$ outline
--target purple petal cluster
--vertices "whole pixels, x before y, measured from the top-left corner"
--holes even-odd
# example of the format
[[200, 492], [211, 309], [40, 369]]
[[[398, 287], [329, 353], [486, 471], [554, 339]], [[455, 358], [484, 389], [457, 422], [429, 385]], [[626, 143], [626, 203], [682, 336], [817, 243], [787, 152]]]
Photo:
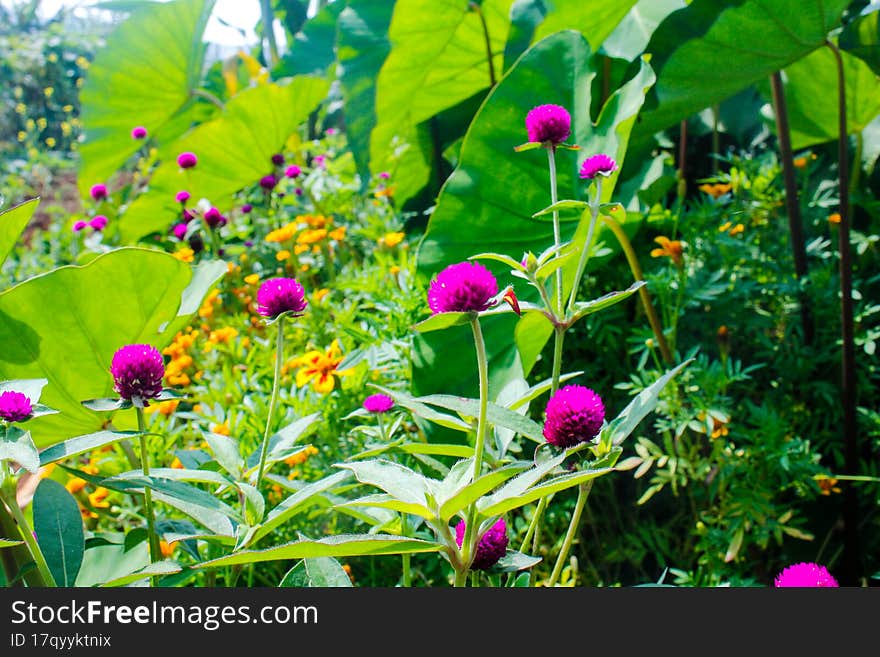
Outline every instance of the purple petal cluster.
[[261, 178], [259, 182], [260, 187], [267, 191], [274, 189], [277, 184], [277, 179], [274, 175], [270, 174]]
[[227, 222], [226, 218], [223, 216], [217, 208], [212, 206], [204, 212], [204, 219], [209, 228], [214, 229], [224, 226]]
[[142, 126], [137, 126], [132, 129], [131, 133], [132, 139], [140, 140], [146, 138], [147, 134], [147, 129]]
[[[507, 534], [506, 524], [503, 518], [499, 518], [497, 522], [481, 536], [474, 557], [470, 566], [471, 570], [485, 570], [490, 568], [494, 565], [505, 555], [509, 540]], [[456, 527], [456, 541], [460, 549], [463, 542], [466, 526], [465, 520], [460, 520]]]
[[89, 226], [96, 231], [101, 231], [107, 226], [108, 222], [108, 218], [103, 215], [97, 215], [89, 221]]
[[271, 156], [271, 161], [273, 165], [279, 166], [284, 163], [284, 158], [283, 154], [277, 153]]
[[80, 232], [88, 226], [88, 223], [82, 220], [77, 220], [73, 225], [72, 230], [75, 232]]
[[803, 562], [791, 565], [782, 570], [776, 578], [774, 583], [776, 588], [787, 587], [839, 587], [838, 582], [829, 572], [826, 567], [812, 562]]
[[177, 160], [179, 167], [183, 169], [189, 169], [195, 167], [198, 161], [197, 156], [193, 153], [188, 151], [179, 154]]
[[162, 390], [162, 385], [165, 369], [163, 358], [158, 349], [148, 344], [131, 344], [123, 347], [116, 351], [111, 362], [110, 371], [114, 380], [114, 389], [123, 399], [130, 400], [135, 396], [145, 400], [157, 397]]
[[175, 196], [176, 201], [184, 205], [191, 197], [190, 193], [185, 190], [180, 190]]
[[384, 413], [390, 411], [394, 405], [394, 401], [390, 396], [379, 393], [368, 396], [363, 403], [363, 408], [372, 413]]
[[5, 391], [0, 394], [0, 418], [8, 422], [20, 422], [29, 418], [33, 412], [33, 408], [30, 399], [22, 393], [15, 391]]
[[96, 201], [100, 201], [106, 199], [108, 195], [108, 191], [106, 185], [102, 184], [96, 184], [91, 187], [90, 192], [91, 197]]
[[289, 178], [297, 178], [302, 172], [301, 168], [294, 163], [286, 168], [285, 172], [285, 176]]
[[484, 266], [478, 263], [466, 261], [448, 266], [438, 274], [430, 284], [427, 297], [432, 314], [447, 312], [480, 312], [489, 308], [493, 297], [498, 294], [498, 284], [493, 274]]
[[263, 282], [257, 293], [257, 309], [260, 315], [273, 319], [286, 312], [290, 312], [299, 315], [304, 311], [307, 305], [302, 285], [294, 279], [277, 277], [269, 279]]
[[579, 174], [580, 178], [590, 180], [594, 179], [598, 175], [607, 176], [617, 170], [617, 164], [612, 158], [605, 154], [600, 153], [591, 156], [586, 159], [581, 166]]
[[546, 417], [543, 434], [548, 442], [560, 448], [568, 448], [595, 438], [601, 429], [605, 416], [604, 405], [599, 395], [591, 389], [577, 385], [568, 385], [559, 389], [548, 402], [546, 409]]
[[561, 144], [569, 137], [571, 130], [571, 117], [567, 110], [559, 105], [549, 104], [543, 104], [535, 107], [528, 112], [525, 121], [529, 141], [555, 145]]

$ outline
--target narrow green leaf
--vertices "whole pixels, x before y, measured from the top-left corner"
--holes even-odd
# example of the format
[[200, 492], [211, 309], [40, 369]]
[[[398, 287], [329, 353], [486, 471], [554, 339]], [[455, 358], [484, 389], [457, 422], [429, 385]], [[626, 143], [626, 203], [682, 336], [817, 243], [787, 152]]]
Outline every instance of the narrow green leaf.
[[382, 459], [375, 459], [366, 461], [339, 464], [338, 467], [350, 470], [359, 482], [377, 487], [395, 498], [407, 503], [424, 506], [427, 512], [427, 494], [429, 490], [429, 485], [425, 477], [406, 467], [395, 462]]
[[[502, 406], [489, 402], [487, 410], [487, 418], [490, 424], [505, 427], [512, 430], [521, 435], [539, 443], [544, 443], [543, 428], [531, 419]], [[417, 399], [423, 403], [438, 406], [458, 412], [466, 416], [476, 418], [479, 414], [479, 400], [441, 394], [424, 396]]]
[[211, 449], [215, 459], [220, 466], [236, 479], [240, 476], [244, 467], [244, 460], [239, 451], [238, 441], [231, 437], [211, 432], [203, 432], [203, 436]]
[[421, 333], [441, 330], [469, 323], [473, 317], [473, 313], [467, 312], [444, 312], [435, 314], [424, 320], [414, 325], [413, 329]]
[[23, 544], [23, 541], [17, 540], [12, 540], [0, 538], [0, 548], [4, 548], [17, 546]]
[[427, 420], [448, 428], [467, 433], [473, 429], [470, 425], [459, 418], [439, 412], [424, 404], [407, 394], [374, 385], [373, 387], [394, 399], [396, 403], [408, 409], [418, 416]]
[[569, 210], [577, 211], [579, 217], [582, 212], [589, 210], [589, 204], [588, 202], [569, 199], [559, 201], [531, 215], [534, 218], [536, 218], [558, 212]]
[[83, 560], [85, 544], [82, 519], [77, 502], [63, 485], [51, 479], [42, 479], [38, 485], [33, 497], [33, 515], [34, 529], [39, 545], [57, 585], [63, 587], [73, 587]]
[[423, 505], [405, 502], [398, 499], [387, 494], [374, 494], [339, 503], [336, 507], [362, 507], [386, 509], [394, 511], [418, 516], [428, 520], [432, 520], [436, 518], [435, 514]]
[[[506, 405], [509, 409], [515, 410], [532, 401], [551, 389], [553, 382], [552, 378], [549, 378], [531, 387], [515, 400]], [[576, 371], [560, 375], [559, 379], [560, 385], [583, 374], [583, 371]]]
[[120, 440], [133, 438], [141, 434], [134, 431], [110, 431], [106, 430], [69, 439], [51, 446], [40, 452], [40, 465], [45, 465], [65, 458], [69, 458], [104, 446]]
[[152, 563], [131, 573], [110, 580], [101, 584], [102, 587], [121, 587], [156, 576], [170, 575], [181, 572], [182, 568], [178, 563], [168, 560], [164, 560], [158, 562]]
[[574, 306], [573, 321], [576, 321], [586, 316], [605, 309], [614, 305], [630, 297], [645, 285], [645, 281], [638, 281], [625, 290], [612, 292], [594, 300], [583, 302], [577, 302]]
[[521, 473], [529, 467], [528, 462], [517, 462], [484, 474], [475, 481], [457, 489], [449, 496], [439, 500], [441, 504], [440, 517], [443, 521], [447, 521], [460, 511], [466, 508], [479, 499], [505, 482]]
[[38, 451], [32, 440], [30, 432], [23, 430], [15, 425], [10, 425], [4, 429], [0, 429], [0, 461], [8, 460], [18, 463], [21, 467], [30, 472], [36, 474], [40, 465], [40, 459]]
[[613, 471], [613, 467], [603, 469], [582, 471], [556, 477], [536, 486], [530, 488], [520, 495], [509, 497], [500, 495], [491, 499], [482, 500], [478, 505], [479, 512], [482, 517], [487, 518], [502, 515], [514, 509], [519, 508], [539, 499], [572, 487]]
[[287, 572], [278, 587], [334, 587], [349, 588], [353, 586], [352, 582], [349, 576], [337, 560], [331, 557], [316, 557], [302, 560]]
[[506, 554], [491, 568], [491, 572], [516, 572], [529, 569], [536, 565], [542, 561], [541, 557], [527, 555], [519, 552], [508, 550]]

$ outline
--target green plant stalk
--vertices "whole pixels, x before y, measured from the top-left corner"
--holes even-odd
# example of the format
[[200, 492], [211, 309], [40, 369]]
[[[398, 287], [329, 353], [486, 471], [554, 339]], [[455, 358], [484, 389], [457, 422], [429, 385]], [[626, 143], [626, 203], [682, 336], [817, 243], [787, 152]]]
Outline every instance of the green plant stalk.
[[31, 528], [16, 500], [15, 490], [7, 491], [5, 484], [0, 489], [0, 506], [4, 506], [6, 511], [10, 514], [16, 525], [19, 533], [26, 544], [36, 565], [40, 580], [39, 585], [47, 587], [56, 587], [57, 585]]
[[[485, 344], [478, 316], [474, 316], [471, 321], [478, 367], [480, 405], [474, 453], [474, 467], [472, 480], [476, 481], [481, 475], [487, 425], [488, 399], [489, 395], [488, 364]], [[478, 535], [476, 525], [476, 502], [473, 502], [468, 509], [465, 530], [461, 548], [462, 554], [462, 569], [456, 571], [455, 586], [465, 586], [467, 573], [475, 551]]]
[[[652, 330], [664, 361], [668, 365], [673, 364], [673, 356], [663, 332], [662, 326], [654, 308], [646, 286], [641, 286], [638, 291]], [[629, 239], [619, 223], [613, 218], [603, 215], [602, 219], [615, 235], [624, 253], [635, 281], [645, 280], [636, 254]]]
[[279, 53], [274, 32], [274, 16], [271, 0], [261, 0], [260, 4], [261, 8], [261, 19], [263, 31], [263, 36], [267, 43], [269, 48], [268, 68], [273, 69], [279, 60]]
[[[550, 179], [551, 205], [555, 205], [558, 201], [557, 178], [557, 172], [555, 158], [555, 147], [550, 145], [547, 149]], [[556, 301], [557, 307], [549, 310], [554, 311], [557, 316], [562, 316], [563, 312], [563, 275], [562, 268], [557, 268], [555, 273], [556, 285]], [[554, 245], [558, 248], [561, 243], [561, 231], [558, 211], [554, 210], [552, 214], [554, 237]], [[560, 257], [558, 249], [554, 255], [554, 259]]]
[[494, 87], [497, 81], [493, 62], [493, 55], [491, 47], [491, 42], [487, 24], [479, 3], [473, 1], [469, 3], [469, 9], [477, 13], [480, 20], [486, 51], [489, 73], [490, 87]]
[[550, 578], [547, 584], [548, 587], [553, 587], [558, 580], [580, 522], [581, 516], [589, 494], [592, 487], [593, 481], [591, 480], [578, 485], [578, 495], [575, 508], [572, 514], [569, 526]]
[[255, 486], [258, 490], [265, 470], [271, 426], [275, 408], [278, 396], [282, 365], [284, 336], [283, 329], [284, 318], [277, 318], [276, 353], [272, 389], [263, 440], [262, 442], [260, 459], [257, 477]]
[[[154, 508], [153, 508], [151, 491], [148, 486], [144, 486], [144, 508], [147, 521], [148, 537], [151, 563], [157, 563], [161, 558], [161, 552], [158, 534], [156, 532]], [[146, 429], [143, 408], [137, 405], [136, 409], [138, 429], [141, 433], [139, 437], [141, 468], [144, 477], [150, 477], [149, 461], [145, 435]], [[159, 578], [155, 577], [151, 579], [153, 586], [157, 586]]]
[[590, 222], [585, 244], [579, 258], [578, 264], [568, 304], [569, 313], [571, 312], [577, 299], [580, 283], [590, 257], [591, 246], [597, 220], [599, 215], [601, 200], [601, 175], [595, 179], [596, 187], [596, 192], [590, 203]]
[[551, 397], [556, 393], [559, 387], [561, 372], [561, 367], [565, 329], [564, 327], [557, 325], [554, 328], [554, 355], [552, 368]]
[[[401, 582], [402, 586], [407, 588], [411, 586], [411, 555], [405, 552], [402, 556], [402, 575]], [[401, 537], [407, 537], [408, 533], [408, 521], [406, 512], [401, 512]]]

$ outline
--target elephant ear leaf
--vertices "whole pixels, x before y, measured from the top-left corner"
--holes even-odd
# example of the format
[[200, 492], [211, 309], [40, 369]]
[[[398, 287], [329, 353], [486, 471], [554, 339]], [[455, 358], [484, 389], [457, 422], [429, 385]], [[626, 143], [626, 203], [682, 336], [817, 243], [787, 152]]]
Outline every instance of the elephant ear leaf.
[[31, 218], [39, 203], [39, 199], [31, 199], [0, 213], [0, 266], [15, 246]]

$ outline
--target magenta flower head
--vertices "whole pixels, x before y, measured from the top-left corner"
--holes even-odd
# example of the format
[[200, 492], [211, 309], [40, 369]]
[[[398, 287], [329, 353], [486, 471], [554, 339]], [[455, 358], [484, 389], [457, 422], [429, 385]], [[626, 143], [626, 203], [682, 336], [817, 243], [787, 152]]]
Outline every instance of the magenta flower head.
[[791, 565], [785, 568], [776, 578], [774, 583], [776, 588], [787, 587], [839, 587], [838, 583], [825, 567], [815, 563], [809, 562], [804, 562]]
[[378, 177], [386, 180], [390, 178], [390, 173], [386, 171], [385, 171], [378, 173]]
[[593, 439], [598, 435], [605, 418], [605, 409], [600, 396], [591, 389], [577, 385], [568, 385], [559, 389], [548, 402], [546, 409], [546, 417], [543, 434], [549, 443], [562, 448], [568, 448]]
[[195, 167], [197, 163], [198, 159], [194, 153], [190, 152], [183, 152], [178, 155], [177, 162], [179, 166], [183, 169], [189, 169]]
[[271, 161], [273, 165], [279, 166], [284, 163], [284, 157], [281, 153], [276, 153], [271, 156]]
[[103, 215], [97, 215], [89, 221], [89, 226], [96, 231], [100, 231], [104, 229], [108, 222], [108, 218]]
[[241, 206], [241, 209], [242, 213], [247, 214], [251, 212], [253, 208], [252, 204], [246, 203]]
[[294, 278], [269, 278], [259, 287], [257, 294], [257, 309], [260, 315], [273, 319], [286, 312], [290, 312], [295, 316], [301, 315], [305, 309], [307, 304], [302, 286]]
[[593, 180], [597, 175], [608, 176], [618, 169], [617, 163], [606, 154], [597, 154], [587, 158], [581, 166], [579, 175], [581, 179]]
[[[485, 570], [490, 568], [494, 565], [505, 555], [509, 540], [507, 534], [506, 523], [502, 517], [497, 522], [481, 536], [474, 557], [470, 566], [471, 570]], [[466, 526], [465, 520], [460, 520], [456, 527], [456, 541], [460, 549], [463, 542]]]
[[297, 178], [302, 172], [300, 167], [294, 164], [287, 167], [285, 171], [285, 176], [289, 178]]
[[147, 134], [147, 129], [142, 126], [137, 126], [132, 129], [131, 134], [132, 138], [138, 140], [146, 138]]
[[428, 292], [428, 304], [433, 314], [445, 312], [481, 312], [492, 306], [492, 298], [498, 294], [498, 284], [493, 274], [484, 266], [475, 262], [466, 261], [448, 266], [438, 274], [430, 284]]
[[271, 174], [261, 177], [259, 183], [260, 187], [267, 191], [271, 191], [277, 184], [277, 180], [275, 176]]
[[130, 400], [136, 397], [145, 400], [157, 397], [162, 390], [162, 385], [165, 369], [163, 358], [158, 349], [149, 344], [132, 344], [123, 347], [116, 351], [112, 359], [110, 371], [114, 379], [114, 389], [123, 399]]
[[321, 167], [324, 165], [326, 157], [323, 155], [316, 155], [313, 160], [314, 165], [317, 167]]
[[183, 240], [186, 234], [187, 230], [187, 223], [182, 222], [177, 224], [172, 228], [172, 232], [178, 240]]
[[182, 204], [186, 203], [191, 197], [190, 193], [185, 190], [180, 190], [175, 196], [176, 201]]
[[304, 193], [303, 189], [301, 188], [295, 188], [294, 192], [297, 197], [301, 197]]
[[33, 413], [33, 408], [30, 399], [22, 393], [15, 391], [5, 391], [0, 394], [0, 418], [8, 422], [20, 422], [28, 419]]
[[389, 412], [394, 405], [394, 400], [386, 394], [372, 394], [366, 398], [363, 403], [363, 408], [369, 412], [375, 414]]
[[204, 219], [209, 228], [214, 229], [224, 226], [227, 222], [226, 218], [223, 216], [217, 208], [212, 206], [204, 212]]
[[566, 109], [558, 105], [544, 104], [536, 107], [529, 111], [526, 117], [525, 124], [530, 142], [538, 142], [555, 146], [562, 143], [569, 137], [571, 129], [571, 117]]
[[81, 220], [74, 222], [72, 229], [75, 232], [79, 232], [88, 226], [88, 223], [82, 220]]
[[108, 195], [107, 187], [103, 184], [96, 184], [91, 187], [90, 192], [91, 197], [96, 201], [98, 201], [106, 199]]

